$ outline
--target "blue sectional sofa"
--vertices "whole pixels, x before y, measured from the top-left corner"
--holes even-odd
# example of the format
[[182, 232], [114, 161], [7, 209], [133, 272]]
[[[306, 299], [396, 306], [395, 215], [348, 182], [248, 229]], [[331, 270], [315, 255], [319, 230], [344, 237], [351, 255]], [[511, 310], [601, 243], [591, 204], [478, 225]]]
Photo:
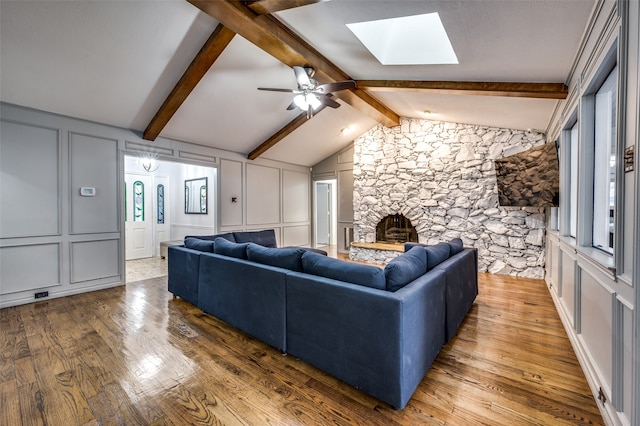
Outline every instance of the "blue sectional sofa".
[[453, 337], [477, 295], [477, 253], [475, 249], [463, 248], [460, 240], [429, 246], [407, 247], [407, 251], [393, 260], [384, 268], [339, 260], [302, 248], [276, 248], [274, 242], [245, 235], [242, 242], [232, 242], [228, 235], [169, 247], [169, 291], [199, 307], [203, 310], [287, 353], [297, 357], [399, 409], [405, 406], [446, 341]]

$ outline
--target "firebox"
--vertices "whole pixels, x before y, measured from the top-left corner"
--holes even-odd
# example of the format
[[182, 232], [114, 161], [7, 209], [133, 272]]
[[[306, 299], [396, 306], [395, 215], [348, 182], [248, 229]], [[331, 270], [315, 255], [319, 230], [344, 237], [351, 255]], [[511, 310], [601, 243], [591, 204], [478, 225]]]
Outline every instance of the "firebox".
[[414, 226], [412, 226], [411, 221], [402, 214], [395, 214], [384, 217], [376, 226], [376, 242], [400, 243], [409, 242], [418, 242], [418, 237], [417, 232]]

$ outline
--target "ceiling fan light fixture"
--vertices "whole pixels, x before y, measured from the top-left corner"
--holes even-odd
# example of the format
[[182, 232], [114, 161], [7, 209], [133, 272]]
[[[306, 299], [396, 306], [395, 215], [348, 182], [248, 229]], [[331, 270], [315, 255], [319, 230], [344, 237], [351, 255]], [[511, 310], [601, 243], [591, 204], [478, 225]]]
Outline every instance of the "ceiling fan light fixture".
[[306, 99], [305, 95], [299, 94], [301, 95], [296, 95], [293, 100], [296, 105], [297, 106], [301, 109], [305, 111], [309, 109], [309, 104]]
[[309, 105], [315, 110], [316, 110], [322, 105], [320, 101], [315, 95], [311, 94], [310, 94], [306, 96], [306, 100]]

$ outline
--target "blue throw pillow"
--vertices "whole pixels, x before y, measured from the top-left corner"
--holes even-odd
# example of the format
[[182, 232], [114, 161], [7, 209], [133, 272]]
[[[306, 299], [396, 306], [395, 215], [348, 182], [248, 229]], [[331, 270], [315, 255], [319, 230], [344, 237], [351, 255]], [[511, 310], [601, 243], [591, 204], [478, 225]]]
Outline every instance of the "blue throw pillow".
[[448, 243], [444, 242], [441, 242], [435, 245], [425, 247], [427, 255], [427, 270], [430, 270], [448, 258], [450, 254], [450, 247]]
[[413, 242], [408, 242], [404, 243], [404, 252], [407, 252], [412, 248], [416, 246], [423, 247], [428, 247], [426, 246], [428, 245], [419, 243]]
[[224, 238], [217, 238], [214, 242], [214, 253], [231, 257], [242, 259], [247, 259], [247, 252], [246, 254], [247, 243], [237, 243], [231, 242]]
[[282, 248], [266, 247], [253, 243], [248, 243], [247, 248], [247, 256], [248, 260], [263, 264], [287, 269], [298, 272], [302, 272], [301, 258], [305, 251], [300, 248]]
[[261, 245], [261, 246], [274, 248], [277, 247], [277, 243], [275, 235], [275, 231], [272, 229], [267, 230], [259, 231], [234, 232], [233, 234], [236, 242], [241, 243], [250, 242]]
[[424, 247], [417, 246], [412, 248], [405, 253], [392, 259], [385, 267], [384, 272], [386, 279], [386, 289], [390, 291], [395, 291], [403, 287], [417, 278], [426, 273], [427, 269], [427, 255]]
[[454, 239], [453, 239], [448, 243], [450, 247], [450, 257], [456, 254], [461, 252], [463, 249], [463, 243], [461, 239], [460, 238], [456, 238]]
[[213, 253], [214, 249], [213, 250], [214, 243], [213, 241], [203, 240], [198, 238], [190, 237], [186, 237], [184, 241], [185, 247], [191, 249], [205, 252], [209, 252]]
[[383, 269], [374, 266], [354, 263], [328, 257], [324, 255], [316, 253], [307, 250], [302, 257], [302, 266], [303, 272], [315, 275], [360, 285], [383, 290], [386, 288], [385, 275]]

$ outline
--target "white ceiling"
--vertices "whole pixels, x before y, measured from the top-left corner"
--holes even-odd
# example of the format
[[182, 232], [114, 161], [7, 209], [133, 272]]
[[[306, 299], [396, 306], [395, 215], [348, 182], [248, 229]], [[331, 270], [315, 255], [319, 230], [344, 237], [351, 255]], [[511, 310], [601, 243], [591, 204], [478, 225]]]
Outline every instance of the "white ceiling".
[[[1, 1], [0, 6], [0, 101], [128, 128], [142, 132], [218, 23], [185, 1]], [[333, 0], [280, 12], [275, 15], [353, 79], [492, 81], [529, 82], [565, 82], [595, 0], [459, 0], [431, 1], [367, 0]], [[287, 93], [258, 91], [257, 87], [294, 88], [295, 80], [292, 70], [237, 35], [163, 130], [161, 136], [247, 154], [296, 117], [298, 111], [286, 111], [292, 96]], [[546, 129], [557, 100], [398, 92], [369, 92], [398, 115], [518, 129]], [[382, 66], [344, 24], [425, 13], [438, 12], [460, 62], [456, 65]], [[263, 155], [268, 158], [311, 167], [378, 123], [343, 102], [339, 109], [326, 108]], [[345, 137], [339, 131], [348, 125], [355, 130]], [[421, 113], [426, 109], [435, 112], [428, 117]]]

